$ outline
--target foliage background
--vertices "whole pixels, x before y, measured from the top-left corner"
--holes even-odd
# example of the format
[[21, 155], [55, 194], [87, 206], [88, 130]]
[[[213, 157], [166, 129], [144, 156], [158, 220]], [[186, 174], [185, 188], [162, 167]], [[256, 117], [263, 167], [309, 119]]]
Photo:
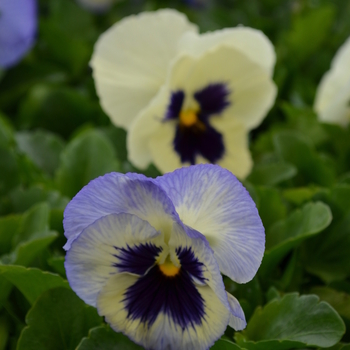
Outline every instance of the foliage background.
[[[109, 329], [93, 308], [88, 307], [76, 297], [65, 280], [62, 219], [65, 205], [91, 179], [110, 171], [138, 171], [127, 160], [124, 131], [113, 126], [100, 108], [88, 64], [96, 40], [101, 33], [123, 17], [146, 10], [170, 7], [186, 13], [191, 21], [198, 24], [202, 32], [243, 24], [262, 30], [275, 45], [277, 57], [274, 79], [280, 89], [276, 104], [260, 127], [251, 133], [251, 148], [255, 162], [254, 170], [244, 183], [257, 205], [267, 233], [266, 254], [257, 276], [249, 284], [239, 285], [225, 278], [226, 288], [239, 299], [249, 321], [246, 331], [235, 333], [229, 327], [223, 339], [213, 347], [218, 349], [279, 350], [300, 348], [329, 347], [334, 350], [350, 348], [350, 306], [350, 130], [336, 126], [318, 123], [312, 107], [316, 89], [321, 77], [328, 70], [334, 53], [350, 34], [350, 2], [346, 0], [248, 0], [186, 0], [120, 1], [105, 15], [93, 15], [70, 0], [41, 0], [37, 44], [19, 65], [7, 71], [0, 72], [0, 349], [135, 349], [139, 347]], [[158, 170], [153, 165], [143, 172], [149, 176], [158, 176]]]

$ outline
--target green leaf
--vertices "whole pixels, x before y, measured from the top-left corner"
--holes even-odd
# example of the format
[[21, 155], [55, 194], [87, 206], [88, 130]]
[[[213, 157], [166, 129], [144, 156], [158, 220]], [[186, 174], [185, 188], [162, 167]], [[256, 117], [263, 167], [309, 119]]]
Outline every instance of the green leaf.
[[58, 275], [48, 272], [43, 271], [35, 268], [26, 268], [22, 266], [14, 265], [0, 265], [0, 275], [6, 279], [19, 289], [30, 303], [33, 304], [38, 297], [44, 292], [48, 290], [53, 288], [60, 287], [70, 288], [68, 282]]
[[327, 287], [314, 287], [309, 291], [313, 294], [318, 295], [320, 299], [329, 303], [341, 316], [350, 320], [350, 295], [346, 293], [337, 291], [331, 288]]
[[227, 339], [220, 339], [209, 349], [214, 350], [245, 350], [245, 348], [243, 348], [238, 345]]
[[291, 31], [286, 39], [290, 53], [289, 54], [293, 56], [293, 61], [302, 62], [318, 49], [329, 33], [335, 16], [335, 7], [331, 5], [327, 5], [314, 9], [305, 15], [296, 17]]
[[260, 185], [272, 186], [289, 179], [295, 176], [297, 172], [296, 167], [288, 163], [278, 162], [280, 163], [270, 163], [258, 165], [254, 166], [252, 173], [248, 176], [248, 181], [252, 182], [253, 184]]
[[64, 209], [69, 202], [69, 198], [62, 196], [59, 191], [47, 189], [44, 185], [39, 184], [29, 188], [18, 187], [10, 192], [8, 196], [12, 207], [12, 211], [21, 213], [27, 211], [33, 206], [42, 202], [47, 202], [51, 209]]
[[86, 305], [82, 300], [78, 298], [74, 292], [65, 288], [56, 288], [44, 292], [37, 300], [29, 311], [26, 317], [26, 322], [28, 326], [24, 328], [18, 342], [17, 350], [36, 350], [40, 349], [61, 350], [72, 350], [76, 348], [82, 338], [88, 334], [89, 329], [97, 326], [102, 323], [102, 318], [98, 316], [96, 310], [90, 306]]
[[258, 197], [258, 202], [257, 206], [259, 213], [264, 225], [265, 229], [267, 229], [276, 222], [285, 218], [287, 210], [282, 198], [281, 194], [279, 190], [275, 188], [263, 187], [256, 187], [255, 190]]
[[121, 333], [117, 333], [108, 326], [101, 326], [91, 329], [89, 332], [89, 336], [83, 339], [79, 345], [76, 350], [101, 350], [99, 349], [108, 350], [117, 350], [121, 349], [126, 350], [140, 350], [144, 348], [134, 343], [126, 336]]
[[290, 214], [286, 220], [279, 221], [270, 228], [266, 233], [266, 249], [262, 264], [259, 271], [263, 276], [270, 272], [273, 267], [292, 249], [308, 238], [318, 233], [327, 227], [331, 222], [332, 218], [332, 214], [328, 206], [320, 202], [308, 203], [301, 208], [294, 211]]
[[266, 349], [275, 350], [299, 348], [309, 346], [330, 347], [337, 343], [341, 338], [345, 331], [345, 326], [341, 318], [331, 306], [325, 302], [319, 302], [319, 298], [314, 295], [304, 295], [299, 297], [297, 293], [287, 294], [282, 299], [275, 299], [268, 304], [263, 308], [257, 308], [254, 314], [250, 320], [245, 331], [240, 335], [236, 339], [239, 345], [250, 349]]
[[19, 230], [15, 237], [14, 236], [12, 247], [16, 247], [19, 242], [27, 241], [29, 239], [35, 234], [39, 232], [47, 231], [49, 228], [49, 208], [48, 204], [44, 202], [45, 203], [40, 203], [32, 207], [23, 215], [23, 219]]
[[273, 139], [276, 151], [284, 161], [288, 162], [296, 166], [298, 170], [298, 174], [297, 178], [300, 183], [303, 184], [311, 182], [316, 184], [328, 186], [334, 182], [335, 178], [334, 169], [328, 166], [326, 162], [316, 153], [311, 144], [305, 137], [297, 132], [287, 131], [276, 133]]
[[66, 86], [54, 86], [50, 84], [45, 84], [41, 83], [33, 86], [21, 103], [19, 110], [19, 117], [21, 125], [23, 129], [42, 128], [68, 138], [75, 129], [85, 123], [90, 122], [94, 119], [95, 109], [94, 105], [85, 95], [78, 91]]
[[100, 131], [88, 130], [80, 134], [69, 143], [61, 156], [61, 164], [56, 176], [57, 185], [61, 192], [65, 195], [72, 197], [84, 186], [91, 180], [106, 173], [119, 170], [119, 164], [116, 159], [113, 147], [107, 138], [106, 139]]
[[[304, 257], [303, 260], [306, 268], [309, 272], [318, 276], [323, 280], [328, 283], [335, 281], [344, 279], [350, 275], [350, 258], [349, 254], [350, 248], [350, 213], [348, 216], [338, 222], [328, 230], [321, 235], [318, 240], [312, 240], [305, 245], [303, 253]], [[309, 254], [310, 250], [313, 254]]]
[[54, 256], [54, 257], [49, 258], [48, 263], [52, 268], [53, 270], [63, 277], [66, 278], [66, 273], [64, 265], [65, 259], [65, 257], [63, 256], [57, 256], [59, 257]]
[[7, 253], [11, 250], [12, 246], [12, 242], [15, 235], [21, 226], [22, 219], [22, 215], [9, 215], [4, 217], [0, 217], [0, 256], [3, 254]]
[[64, 144], [63, 140], [59, 137], [51, 133], [43, 131], [29, 132], [25, 131], [23, 132], [18, 132], [16, 135], [16, 139], [19, 149], [29, 157], [33, 162], [37, 166], [48, 174], [53, 176], [58, 166], [60, 154], [64, 148]]

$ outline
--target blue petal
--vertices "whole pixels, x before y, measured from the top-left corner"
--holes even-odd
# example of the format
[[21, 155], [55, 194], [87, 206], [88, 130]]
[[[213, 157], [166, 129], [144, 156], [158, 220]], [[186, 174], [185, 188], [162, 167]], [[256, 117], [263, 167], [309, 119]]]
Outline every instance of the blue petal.
[[244, 312], [237, 299], [231, 295], [232, 294], [227, 293], [231, 313], [229, 322], [229, 326], [233, 328], [233, 329], [237, 331], [242, 330], [246, 327], [246, 322]]
[[260, 266], [264, 251], [265, 243], [265, 235], [263, 226], [254, 202], [245, 189], [232, 173], [215, 165], [197, 165], [176, 170], [157, 178], [156, 182], [164, 189], [172, 201], [183, 223], [191, 228], [200, 232], [205, 236], [214, 252], [221, 271], [235, 281], [241, 283], [247, 282], [253, 278]]
[[161, 229], [164, 234], [169, 234], [172, 226], [172, 220], [179, 220], [175, 209], [165, 192], [158, 186], [144, 176], [136, 174], [129, 174], [109, 173], [92, 181], [79, 192], [65, 208], [63, 225], [64, 223], [65, 235], [68, 240], [64, 248], [68, 250], [72, 242], [84, 229], [98, 219], [106, 215], [114, 213], [128, 213], [133, 214], [147, 221], [157, 230]]
[[[163, 249], [164, 241], [164, 237], [145, 221], [140, 219], [136, 215], [123, 214], [113, 214], [102, 217], [86, 228], [72, 244], [70, 249], [66, 255], [65, 267], [70, 285], [80, 298], [90, 305], [96, 306], [97, 295], [113, 274], [125, 272], [142, 275], [155, 263], [157, 256]], [[133, 251], [134, 254], [121, 254], [122, 251]]]
[[27, 52], [34, 45], [37, 23], [37, 17], [36, 0], [2, 0], [0, 3], [0, 66], [6, 68], [15, 65]]

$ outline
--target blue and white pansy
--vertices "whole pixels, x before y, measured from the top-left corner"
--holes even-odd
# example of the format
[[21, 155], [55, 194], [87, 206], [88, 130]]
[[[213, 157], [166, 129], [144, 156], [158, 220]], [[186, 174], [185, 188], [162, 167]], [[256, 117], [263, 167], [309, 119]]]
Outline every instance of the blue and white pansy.
[[332, 61], [331, 68], [323, 77], [318, 87], [315, 100], [314, 107], [320, 121], [339, 125], [346, 126], [350, 123], [350, 38], [348, 38], [344, 44], [340, 47]]
[[253, 278], [262, 260], [265, 241], [264, 229], [253, 200], [237, 179], [228, 171], [216, 165], [194, 165], [154, 179], [149, 179], [142, 175], [111, 173], [93, 180], [78, 193], [68, 205], [64, 214], [64, 230], [68, 240], [65, 247], [67, 251], [65, 265], [68, 279], [72, 288], [86, 303], [96, 307], [115, 331], [124, 333], [134, 341], [148, 349], [160, 350], [165, 349], [208, 349], [224, 332], [228, 324], [236, 330], [242, 330], [246, 325], [244, 314], [237, 300], [225, 291], [220, 271], [238, 283], [245, 283]]
[[231, 28], [199, 35], [197, 27], [189, 22], [185, 16], [174, 10], [160, 10], [153, 13], [144, 13], [126, 18], [116, 24], [101, 36], [96, 45], [91, 64], [97, 91], [102, 106], [111, 119], [113, 123], [128, 130], [128, 152], [130, 160], [140, 168], [145, 168], [152, 162], [164, 173], [185, 165], [201, 163], [216, 163], [228, 169], [240, 178], [244, 178], [251, 170], [252, 162], [248, 146], [248, 132], [260, 124], [273, 104], [276, 96], [276, 87], [272, 80], [275, 57], [273, 46], [266, 36], [260, 31], [244, 27]]

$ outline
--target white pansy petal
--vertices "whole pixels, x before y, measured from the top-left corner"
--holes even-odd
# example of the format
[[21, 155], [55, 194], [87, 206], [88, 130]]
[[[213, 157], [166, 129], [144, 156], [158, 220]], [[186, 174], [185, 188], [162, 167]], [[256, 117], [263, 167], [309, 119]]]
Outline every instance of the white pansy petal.
[[116, 331], [126, 333], [132, 340], [148, 349], [208, 349], [223, 333], [228, 323], [231, 310], [217, 264], [212, 252], [205, 239], [190, 239], [180, 224], [174, 223], [173, 231], [169, 243], [169, 249], [175, 258], [179, 262], [180, 270], [170, 277], [166, 277], [157, 264], [144, 275], [137, 278], [125, 274], [112, 276], [98, 296], [98, 308], [100, 315], [106, 316], [106, 320]]
[[113, 26], [101, 36], [96, 44], [91, 63], [97, 92], [100, 98], [101, 105], [116, 125], [128, 128], [136, 116], [151, 100], [165, 81], [169, 63], [177, 53], [177, 42], [184, 33], [197, 30], [195, 26], [189, 22], [184, 15], [174, 10], [167, 9], [151, 13], [146, 12], [138, 15], [125, 18]]
[[159, 170], [163, 173], [170, 172], [183, 166], [189, 165], [189, 163], [181, 163], [179, 155], [175, 152], [173, 143], [175, 135], [175, 131], [176, 127], [173, 122], [166, 123], [154, 133], [149, 141], [149, 150], [153, 160], [153, 162]]
[[237, 282], [244, 283], [252, 279], [261, 263], [264, 251], [265, 241], [264, 228], [255, 205], [248, 193], [238, 180], [228, 171], [218, 166], [212, 165], [197, 165], [186, 168], [179, 169], [173, 172], [157, 178], [156, 180], [167, 193], [171, 199], [182, 221], [187, 225], [205, 235], [215, 253], [221, 272]]
[[227, 169], [240, 179], [246, 178], [252, 170], [253, 162], [248, 145], [248, 134], [243, 125], [235, 122], [227, 118], [222, 118], [218, 117], [213, 119], [212, 122], [213, 127], [223, 135], [225, 147], [225, 152], [223, 158], [217, 162], [221, 166], [226, 169]]
[[65, 231], [65, 235], [68, 240], [64, 248], [68, 250], [75, 238], [79, 236], [83, 229], [88, 226], [101, 217], [114, 213], [126, 213], [133, 214], [147, 221], [157, 230], [161, 230], [168, 235], [172, 226], [172, 218], [176, 219], [177, 214], [171, 202], [166, 193], [149, 179], [142, 175], [134, 174], [128, 174], [110, 173], [93, 180], [76, 195], [67, 206], [64, 213], [64, 219], [63, 223]]
[[188, 53], [198, 56], [220, 45], [228, 45], [242, 52], [252, 61], [264, 68], [269, 75], [272, 76], [276, 58], [276, 56], [273, 45], [263, 32], [252, 28], [240, 26], [240, 27], [223, 29], [218, 31], [205, 33], [200, 35], [195, 33], [186, 33], [181, 39], [179, 43], [179, 51]]
[[244, 312], [237, 299], [231, 295], [232, 294], [227, 293], [229, 303], [231, 311], [230, 319], [229, 320], [229, 326], [233, 328], [233, 329], [237, 331], [242, 330], [246, 327], [247, 324], [245, 318]]
[[[112, 214], [101, 218], [86, 228], [82, 233], [72, 244], [70, 249], [66, 255], [65, 266], [68, 280], [72, 288], [77, 294], [82, 299], [88, 304], [96, 307], [97, 295], [110, 278], [113, 275], [120, 272], [126, 272], [140, 275], [145, 273], [154, 263], [158, 255], [162, 250], [164, 239], [161, 234], [146, 222], [133, 215], [127, 214]], [[133, 264], [125, 265], [126, 259], [124, 255], [133, 254]], [[146, 257], [140, 257], [134, 252], [140, 252], [141, 248], [148, 251]]]
[[157, 133], [162, 133], [162, 129], [167, 126], [163, 121], [170, 96], [168, 91], [163, 87], [147, 108], [142, 111], [131, 125], [127, 137], [128, 158], [137, 168], [145, 169], [153, 161], [149, 146], [150, 141], [152, 141]]
[[[180, 349], [185, 350], [206, 350], [222, 335], [226, 328], [228, 321], [228, 311], [218, 298], [211, 288], [207, 286], [198, 286], [197, 290], [204, 302], [205, 306], [205, 317], [200, 324], [193, 323], [193, 325], [188, 324], [184, 329], [176, 323], [169, 312], [161, 312], [155, 316], [151, 312], [158, 300], [164, 300], [164, 294], [150, 296], [143, 305], [144, 308], [149, 308], [146, 319], [142, 320], [133, 315], [135, 317], [129, 317], [129, 311], [126, 307], [125, 302], [125, 292], [131, 289], [139, 280], [134, 276], [124, 274], [112, 276], [99, 295], [97, 306], [100, 315], [105, 316], [106, 322], [108, 322], [115, 331], [124, 333], [135, 342], [147, 349], [160, 350], [166, 349], [171, 350], [176, 350]], [[149, 290], [143, 290], [140, 294], [147, 294]], [[142, 315], [142, 306], [138, 310]], [[182, 312], [178, 309], [173, 311], [175, 312]], [[149, 319], [152, 319], [152, 323], [149, 323]], [[141, 299], [146, 298], [141, 295]]]
[[339, 88], [337, 91], [337, 93], [329, 103], [322, 108], [317, 109], [319, 119], [320, 121], [330, 123], [337, 124], [345, 127], [349, 124], [350, 120], [350, 78], [347, 85]]
[[350, 38], [345, 42], [341, 47], [336, 54], [331, 64], [331, 69], [322, 78], [317, 90], [314, 104], [314, 108], [318, 115], [320, 120], [326, 122], [338, 124], [345, 126], [350, 122], [350, 108], [349, 104], [350, 100], [350, 69], [349, 65], [350, 57]]
[[171, 75], [170, 82], [170, 90], [175, 91], [182, 88], [188, 97], [213, 83], [220, 83], [225, 85], [230, 93], [228, 100], [230, 104], [223, 112], [223, 117], [232, 118], [243, 123], [248, 130], [256, 127], [260, 124], [267, 113], [273, 105], [278, 90], [268, 74], [263, 68], [252, 61], [244, 54], [236, 49], [228, 46], [222, 46], [209, 52], [198, 58], [184, 55], [175, 62]]

